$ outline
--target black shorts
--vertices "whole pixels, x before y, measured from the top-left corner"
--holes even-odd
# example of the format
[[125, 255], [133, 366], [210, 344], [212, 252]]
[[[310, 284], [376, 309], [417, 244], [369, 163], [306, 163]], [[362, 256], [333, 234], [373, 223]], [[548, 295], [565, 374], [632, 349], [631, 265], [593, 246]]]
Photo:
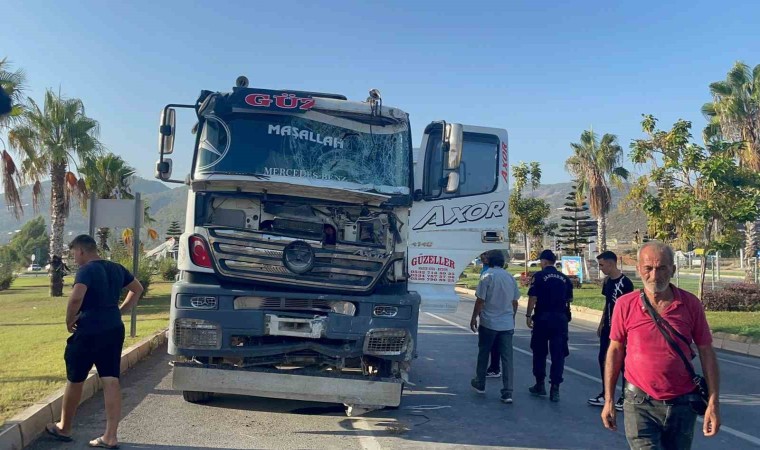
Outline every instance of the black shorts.
[[81, 335], [76, 332], [68, 338], [64, 356], [68, 382], [77, 383], [85, 381], [90, 370], [95, 366], [100, 377], [113, 377], [118, 378], [120, 374], [121, 353], [125, 337], [125, 329], [123, 325], [101, 333]]

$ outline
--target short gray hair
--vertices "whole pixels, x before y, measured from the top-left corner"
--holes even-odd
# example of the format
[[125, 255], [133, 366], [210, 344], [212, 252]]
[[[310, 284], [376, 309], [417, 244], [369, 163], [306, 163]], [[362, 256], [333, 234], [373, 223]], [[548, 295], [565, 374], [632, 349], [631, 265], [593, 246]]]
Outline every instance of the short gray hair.
[[639, 249], [637, 253], [637, 262], [641, 260], [641, 256], [642, 252], [646, 249], [651, 248], [662, 254], [667, 256], [670, 260], [670, 264], [675, 264], [675, 254], [672, 248], [668, 245], [663, 242], [659, 241], [650, 241], [643, 244]]

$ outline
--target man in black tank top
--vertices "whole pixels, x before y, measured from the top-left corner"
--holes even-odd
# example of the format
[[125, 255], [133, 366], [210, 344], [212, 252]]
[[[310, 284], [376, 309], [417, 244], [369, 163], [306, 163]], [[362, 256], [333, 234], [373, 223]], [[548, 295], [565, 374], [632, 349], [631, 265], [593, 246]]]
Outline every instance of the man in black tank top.
[[[617, 266], [617, 257], [615, 253], [610, 251], [605, 251], [597, 256], [597, 258], [600, 270], [607, 276], [603, 284], [602, 293], [605, 297], [605, 305], [602, 317], [597, 332], [600, 342], [600, 346], [598, 358], [602, 379], [604, 379], [604, 371], [607, 351], [610, 344], [610, 333], [613, 309], [618, 298], [625, 294], [633, 291], [634, 287], [632, 281], [619, 270]], [[598, 396], [588, 399], [588, 404], [595, 406], [604, 406], [604, 386], [602, 386], [602, 391]], [[623, 399], [621, 395], [615, 406], [618, 411], [622, 411], [623, 407]], [[621, 377], [621, 383], [624, 388], [625, 382], [624, 377]]]

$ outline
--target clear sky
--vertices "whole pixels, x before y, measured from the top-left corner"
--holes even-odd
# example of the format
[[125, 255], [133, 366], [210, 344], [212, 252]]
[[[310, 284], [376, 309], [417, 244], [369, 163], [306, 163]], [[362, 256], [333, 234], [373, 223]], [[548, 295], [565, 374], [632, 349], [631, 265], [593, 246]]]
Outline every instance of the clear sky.
[[[415, 147], [419, 145], [423, 127], [434, 119], [505, 128], [510, 132], [511, 162], [539, 160], [544, 168], [544, 183], [570, 180], [563, 163], [570, 154], [569, 146], [587, 128], [616, 134], [626, 151], [631, 139], [641, 136], [639, 125], [642, 112], [656, 115], [664, 128], [680, 117], [692, 121], [698, 137], [704, 124], [699, 107], [709, 99], [708, 83], [722, 79], [736, 60], [760, 65], [760, 1], [567, 1], [545, 2], [505, 0], [492, 2], [408, 1], [363, 2], [313, 1], [188, 2], [160, 1], [99, 2], [5, 1], [0, 18], [0, 58], [5, 56], [28, 73], [28, 94], [39, 101], [48, 86], [85, 102], [87, 114], [101, 122], [101, 139], [111, 151], [123, 156], [144, 177], [151, 178], [157, 154], [158, 113], [166, 103], [193, 103], [201, 89], [229, 91], [238, 75], [247, 75], [253, 87], [284, 88], [341, 93], [356, 101], [365, 99], [370, 88], [379, 88], [385, 103], [405, 110], [411, 114]], [[187, 174], [191, 154], [189, 131], [175, 151], [176, 176]], [[190, 117], [180, 116], [180, 127], [190, 130]]]

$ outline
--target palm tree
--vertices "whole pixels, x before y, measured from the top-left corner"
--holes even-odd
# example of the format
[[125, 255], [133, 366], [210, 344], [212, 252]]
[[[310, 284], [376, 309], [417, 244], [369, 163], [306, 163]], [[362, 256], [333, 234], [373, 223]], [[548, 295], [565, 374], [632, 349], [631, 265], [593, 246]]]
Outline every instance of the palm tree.
[[0, 117], [0, 131], [18, 122], [23, 110], [22, 101], [23, 103], [23, 93], [25, 89], [26, 75], [24, 71], [20, 69], [14, 71], [10, 66], [10, 62], [4, 57], [0, 62], [0, 88], [4, 90], [11, 99], [12, 109], [11, 113], [6, 116]]
[[[21, 123], [10, 130], [8, 134], [9, 142], [20, 158], [20, 164], [16, 165], [12, 159], [5, 160], [2, 169], [5, 184], [13, 184], [16, 189], [19, 183], [34, 182], [33, 190], [35, 205], [39, 198], [41, 179], [49, 176], [51, 181], [51, 213], [50, 256], [63, 257], [63, 236], [65, 221], [68, 215], [71, 196], [84, 191], [86, 186], [83, 180], [77, 178], [70, 170], [71, 166], [76, 167], [77, 161], [85, 161], [100, 152], [102, 146], [98, 139], [98, 122], [86, 116], [83, 103], [78, 99], [67, 99], [48, 90], [45, 95], [43, 107], [39, 107], [32, 99], [28, 99], [28, 105], [21, 118]], [[54, 270], [51, 275], [50, 296], [62, 296], [63, 278], [62, 272]], [[10, 198], [10, 205], [15, 207], [15, 212], [18, 218], [22, 210], [19, 198]]]
[[[0, 117], [0, 131], [4, 130], [13, 124], [16, 123], [23, 110], [21, 103], [26, 80], [25, 73], [20, 69], [12, 71], [9, 62], [5, 58], [0, 61], [0, 88], [7, 94], [11, 101], [12, 108], [11, 113]], [[20, 194], [14, 178], [19, 179], [20, 175], [17, 172], [11, 156], [7, 151], [5, 142], [0, 139], [3, 146], [2, 152], [0, 155], [0, 166], [2, 166], [3, 180], [3, 188], [6, 201], [9, 205], [14, 205], [20, 203]]]
[[[120, 198], [129, 199], [134, 198], [131, 192], [131, 184], [136, 170], [120, 157], [111, 153], [107, 153], [86, 160], [80, 169], [80, 174], [83, 175], [89, 196], [99, 199], [109, 199]], [[102, 250], [108, 251], [108, 239], [110, 235], [110, 228], [99, 228], [96, 233], [99, 241], [99, 245]]]
[[581, 133], [580, 143], [571, 143], [570, 146], [574, 153], [566, 162], [566, 169], [578, 180], [577, 193], [579, 202], [588, 198], [591, 213], [598, 219], [597, 236], [598, 251], [602, 252], [607, 249], [606, 235], [607, 219], [612, 203], [610, 184], [621, 187], [624, 180], [628, 178], [630, 172], [621, 166], [624, 153], [618, 143], [615, 135], [605, 133], [600, 142], [593, 130], [588, 130]]
[[[710, 122], [703, 132], [706, 143], [717, 140], [741, 143], [736, 153], [740, 166], [756, 171], [760, 171], [760, 65], [756, 65], [753, 69], [739, 60], [728, 73], [725, 81], [710, 83], [710, 91], [713, 97], [713, 102], [707, 103], [702, 107], [702, 113]], [[745, 258], [749, 259], [755, 255], [758, 249], [758, 239], [756, 221], [750, 221], [745, 224]], [[747, 279], [752, 279], [753, 273], [748, 260], [745, 264]]]

